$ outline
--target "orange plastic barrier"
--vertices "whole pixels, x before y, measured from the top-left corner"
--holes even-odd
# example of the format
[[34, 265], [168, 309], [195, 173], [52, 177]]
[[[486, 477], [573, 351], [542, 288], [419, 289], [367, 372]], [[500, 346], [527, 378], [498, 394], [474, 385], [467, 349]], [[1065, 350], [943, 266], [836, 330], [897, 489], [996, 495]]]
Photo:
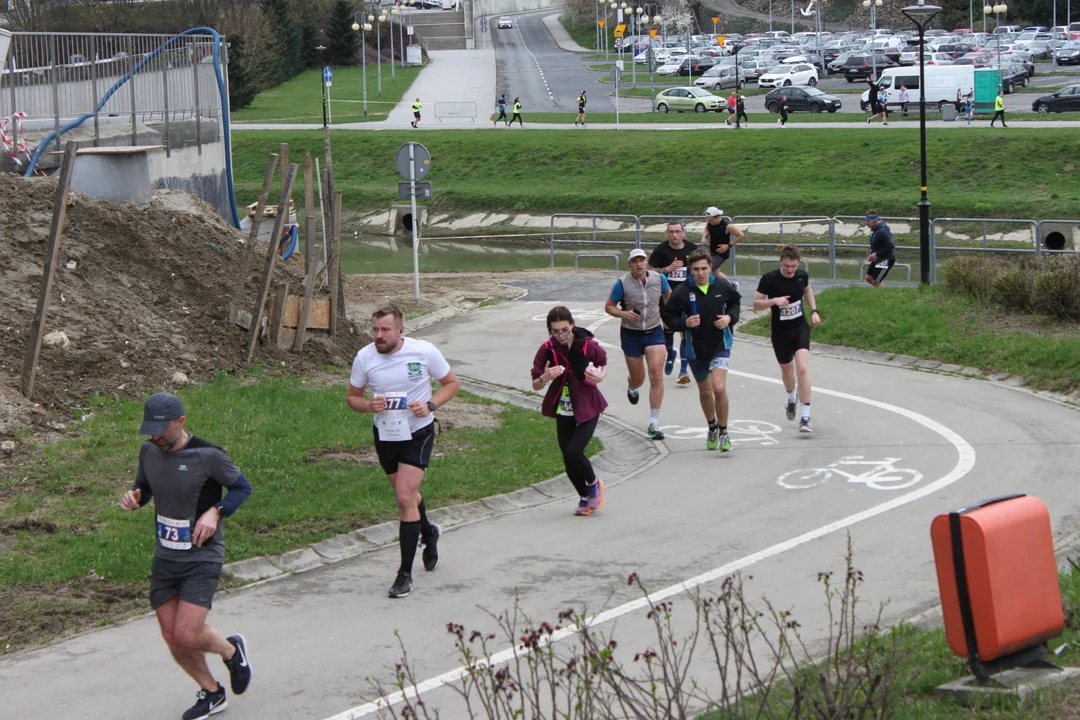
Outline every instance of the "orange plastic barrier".
[[947, 638], [950, 648], [959, 656], [968, 657], [976, 674], [979, 662], [990, 662], [1038, 645], [1061, 634], [1065, 625], [1049, 513], [1044, 503], [1037, 498], [1021, 495], [987, 501], [976, 506], [937, 516], [932, 522], [931, 533]]

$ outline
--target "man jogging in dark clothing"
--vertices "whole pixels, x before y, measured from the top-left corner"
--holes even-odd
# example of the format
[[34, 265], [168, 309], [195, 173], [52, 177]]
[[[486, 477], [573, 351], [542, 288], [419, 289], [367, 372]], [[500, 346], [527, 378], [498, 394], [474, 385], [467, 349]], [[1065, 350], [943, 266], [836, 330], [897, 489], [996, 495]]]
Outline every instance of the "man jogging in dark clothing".
[[719, 277], [726, 278], [724, 274], [719, 272], [719, 269], [730, 256], [732, 247], [743, 240], [744, 234], [741, 229], [727, 221], [723, 216], [723, 211], [713, 205], [705, 210], [706, 222], [702, 237], [701, 244], [709, 248], [712, 260], [712, 269]]
[[[399, 535], [401, 562], [395, 581], [389, 590], [389, 598], [402, 598], [411, 594], [413, 564], [419, 543], [424, 540], [423, 562], [425, 570], [434, 571], [440, 562], [436, 544], [441, 535], [441, 527], [428, 521], [420, 486], [431, 457], [435, 434], [433, 413], [458, 393], [460, 382], [439, 350], [429, 342], [404, 336], [403, 313], [395, 305], [384, 305], [372, 314], [373, 342], [361, 349], [354, 359], [346, 400], [349, 407], [358, 413], [374, 413], [373, 425], [375, 448], [379, 462], [395, 493], [400, 520]], [[432, 379], [441, 387], [432, 394]], [[364, 396], [369, 387], [373, 396], [369, 399]]]
[[699, 401], [708, 424], [707, 449], [728, 452], [733, 447], [727, 432], [729, 408], [726, 380], [733, 341], [732, 328], [739, 320], [740, 294], [727, 280], [713, 276], [710, 254], [706, 248], [700, 248], [689, 255], [691, 279], [675, 290], [664, 308], [663, 318], [669, 328], [688, 333], [688, 345], [694, 354], [688, 363], [699, 388]]
[[[200, 686], [196, 704], [183, 714], [183, 720], [202, 720], [227, 708], [226, 692], [207, 667], [205, 653], [220, 655], [229, 670], [232, 691], [238, 695], [246, 691], [252, 676], [245, 639], [241, 634], [225, 638], [205, 623], [222, 570], [225, 550], [221, 520], [232, 515], [251, 494], [251, 485], [223, 450], [185, 431], [186, 413], [179, 397], [168, 393], [157, 393], [146, 400], [140, 433], [151, 437], [141, 445], [135, 483], [122, 497], [121, 508], [130, 512], [154, 501], [156, 537], [150, 580], [150, 600], [163, 636], [175, 661]], [[223, 500], [221, 488], [229, 489]]]
[[587, 102], [586, 91], [582, 89], [581, 93], [577, 99], [578, 109], [578, 113], [575, 122], [575, 126], [579, 126], [584, 127], [586, 114], [585, 107]]
[[871, 209], [866, 212], [865, 220], [871, 231], [870, 245], [871, 251], [867, 258], [869, 265], [866, 276], [867, 282], [876, 288], [882, 286], [885, 278], [895, 263], [895, 245], [889, 228], [879, 217], [876, 210]]
[[807, 272], [800, 268], [801, 256], [797, 246], [785, 244], [780, 253], [780, 268], [764, 274], [758, 285], [753, 302], [753, 309], [757, 312], [772, 310], [771, 343], [781, 371], [783, 385], [787, 394], [786, 413], [788, 420], [796, 420], [796, 402], [801, 403], [800, 433], [812, 433], [810, 418], [811, 387], [809, 371], [810, 324], [817, 325], [821, 322]]
[[748, 123], [748, 117], [745, 108], [745, 99], [742, 94], [738, 94], [736, 104], [736, 128], [741, 128], [741, 122], [745, 122]]
[[500, 120], [504, 121], [507, 125], [509, 124], [507, 120], [506, 109], [507, 102], [504, 94], [499, 97], [496, 104], [499, 114], [498, 118], [493, 122], [493, 126], [496, 126], [498, 121]]

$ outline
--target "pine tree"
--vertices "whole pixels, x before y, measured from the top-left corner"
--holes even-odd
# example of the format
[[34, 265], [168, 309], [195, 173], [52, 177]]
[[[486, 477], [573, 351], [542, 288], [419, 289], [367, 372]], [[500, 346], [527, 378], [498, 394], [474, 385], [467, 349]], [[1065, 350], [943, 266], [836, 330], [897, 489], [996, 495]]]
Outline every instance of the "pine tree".
[[320, 66], [321, 57], [317, 47], [320, 43], [319, 40], [318, 29], [311, 20], [306, 20], [301, 27], [301, 60], [305, 69]]
[[326, 33], [327, 41], [327, 61], [329, 65], [352, 65], [356, 63], [359, 49], [359, 34], [352, 30], [355, 13], [350, 0], [336, 0], [332, 8]]
[[302, 40], [299, 26], [293, 22], [292, 11], [290, 0], [261, 0], [262, 8], [274, 29], [276, 44], [274, 51], [276, 55], [272, 76], [268, 79], [275, 85], [287, 81], [302, 71], [301, 46]]
[[243, 47], [243, 38], [238, 34], [233, 34], [226, 38], [228, 45], [228, 72], [229, 102], [231, 110], [238, 110], [251, 104], [256, 96], [256, 91], [251, 79], [247, 59]]

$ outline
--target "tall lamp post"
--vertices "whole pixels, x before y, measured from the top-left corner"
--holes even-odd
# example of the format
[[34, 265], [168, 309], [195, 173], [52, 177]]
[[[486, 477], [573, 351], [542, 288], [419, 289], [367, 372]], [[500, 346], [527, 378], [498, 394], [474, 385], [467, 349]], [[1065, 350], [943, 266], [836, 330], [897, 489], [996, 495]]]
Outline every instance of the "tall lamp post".
[[873, 32], [871, 38], [871, 46], [872, 72], [876, 81], [876, 49], [873, 44], [877, 41], [876, 30], [876, 19], [877, 9], [881, 7], [883, 3], [882, 0], [863, 0], [862, 4], [864, 8], [869, 8], [870, 12], [870, 18], [871, 28]]
[[[655, 98], [654, 73], [655, 62], [652, 44], [652, 37], [648, 49], [647, 61], [650, 77], [650, 98]], [[647, 15], [643, 15], [641, 19], [642, 23], [647, 26], [651, 23], [654, 26], [661, 25], [662, 19], [660, 15], [655, 15], [651, 18]], [[655, 103], [654, 100], [650, 102], [652, 112], [655, 112]], [[658, 9], [658, 5], [652, 4], [654, 8]]]
[[396, 84], [395, 70], [394, 47], [393, 27], [394, 25], [393, 18], [399, 14], [399, 8], [395, 5], [390, 9], [391, 21], [389, 36], [390, 42], [390, 60], [391, 82]]
[[986, 16], [992, 13], [995, 15], [995, 37], [997, 52], [997, 66], [999, 74], [999, 92], [1003, 91], [1003, 69], [1001, 63], [1001, 37], [996, 31], [1000, 24], [1001, 15], [1007, 13], [1009, 7], [1003, 3], [993, 6], [987, 5], [983, 7], [984, 15], [984, 24]]
[[[925, 53], [920, 52], [919, 58], [920, 96], [919, 100], [921, 188], [921, 198], [919, 204], [920, 230], [920, 283], [929, 285], [932, 274], [929, 230], [930, 224], [929, 214], [930, 204], [927, 193], [926, 110]], [[942, 11], [939, 6], [927, 5], [921, 0], [919, 4], [903, 8], [902, 13], [918, 27], [920, 46], [922, 46], [928, 25]]]
[[618, 3], [613, 0], [609, 4], [605, 4], [605, 17], [604, 38], [605, 58], [605, 62], [609, 61], [609, 54], [610, 46], [609, 42], [610, 32], [610, 28], [608, 20], [608, 11], [609, 7], [613, 12], [618, 9]]
[[354, 16], [354, 22], [351, 27], [355, 31], [361, 31], [362, 47], [361, 55], [362, 57], [362, 85], [363, 111], [364, 117], [367, 117], [368, 111], [367, 102], [366, 79], [366, 32], [371, 30], [372, 26], [366, 22], [362, 25], [355, 20], [361, 13], [357, 12]]
[[377, 96], [381, 99], [382, 96], [381, 91], [381, 24], [387, 19], [385, 14], [380, 8], [378, 16], [374, 18], [370, 15], [368, 16], [369, 22], [373, 19], [377, 20], [376, 30], [377, 48]]

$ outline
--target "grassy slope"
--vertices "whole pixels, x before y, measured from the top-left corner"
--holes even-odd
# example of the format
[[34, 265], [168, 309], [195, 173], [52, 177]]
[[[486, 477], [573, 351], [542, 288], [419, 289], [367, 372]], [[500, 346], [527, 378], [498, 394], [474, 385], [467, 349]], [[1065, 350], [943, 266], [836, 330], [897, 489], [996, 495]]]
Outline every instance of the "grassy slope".
[[[625, 135], [614, 131], [525, 131], [490, 128], [455, 132], [337, 132], [333, 135], [335, 180], [348, 208], [381, 207], [396, 199], [395, 153], [407, 139], [423, 142], [432, 154], [431, 180], [438, 207], [462, 210], [557, 212], [649, 213], [686, 212], [721, 200], [731, 214], [861, 214], [870, 205], [884, 214], [908, 215], [916, 210], [919, 182], [919, 146], [917, 129], [847, 135], [824, 129], [716, 134], [715, 130]], [[1080, 189], [1075, 164], [1080, 152], [1080, 136], [1074, 129], [1011, 129], [928, 133], [929, 182], [933, 216], [1060, 217], [1080, 205]], [[246, 205], [258, 193], [267, 157], [282, 142], [290, 142], [294, 159], [306, 151], [323, 154], [321, 131], [235, 132], [233, 146], [239, 202]]]
[[[334, 68], [331, 96], [333, 123], [385, 120], [389, 112], [408, 89], [420, 71], [419, 67], [395, 67], [396, 80], [391, 82], [389, 63], [382, 64], [382, 98], [377, 97], [379, 67], [369, 63], [366, 69], [367, 83], [368, 115], [364, 117], [362, 101], [364, 72], [360, 66]], [[252, 106], [231, 113], [231, 120], [238, 123], [254, 122], [322, 123], [322, 69], [311, 69], [283, 84], [259, 93]]]
[[[819, 304], [827, 320], [814, 330], [814, 341], [875, 351], [917, 356], [948, 363], [1022, 376], [1033, 388], [1060, 391], [1072, 391], [1080, 387], [1080, 333], [1074, 326], [1033, 316], [1008, 315], [986, 309], [970, 299], [940, 287], [922, 288], [885, 288], [878, 290], [860, 287], [829, 290], [821, 295]], [[766, 336], [769, 332], [768, 315], [741, 326], [743, 332]], [[904, 313], [894, 313], [895, 307], [904, 307]]]

